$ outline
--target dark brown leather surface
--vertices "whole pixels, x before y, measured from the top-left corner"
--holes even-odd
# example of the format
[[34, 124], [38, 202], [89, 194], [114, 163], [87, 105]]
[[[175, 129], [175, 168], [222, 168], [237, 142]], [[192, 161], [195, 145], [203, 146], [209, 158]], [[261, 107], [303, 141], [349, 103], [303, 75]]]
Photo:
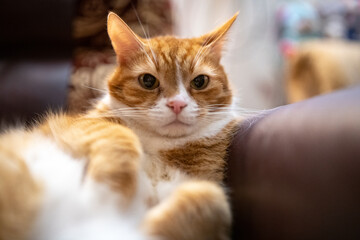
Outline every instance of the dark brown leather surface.
[[228, 182], [232, 197], [235, 222], [233, 232], [233, 239], [360, 239], [360, 87], [322, 96], [298, 103], [281, 107], [243, 122], [240, 130], [234, 140], [230, 153]]

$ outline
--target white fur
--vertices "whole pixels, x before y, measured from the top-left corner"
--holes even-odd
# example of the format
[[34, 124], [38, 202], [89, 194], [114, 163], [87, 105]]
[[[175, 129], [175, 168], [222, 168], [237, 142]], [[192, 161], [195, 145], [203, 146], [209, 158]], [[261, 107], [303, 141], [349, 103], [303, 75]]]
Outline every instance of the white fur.
[[178, 170], [174, 169], [172, 169], [168, 171], [172, 179], [169, 181], [159, 181], [156, 187], [157, 193], [158, 198], [160, 202], [162, 201], [172, 193], [176, 188], [178, 186], [182, 183], [183, 183], [189, 180], [189, 177], [182, 172]]
[[43, 186], [44, 193], [43, 200], [40, 211], [36, 220], [31, 239], [38, 240], [77, 240], [81, 239], [94, 240], [100, 239], [105, 240], [131, 239], [135, 240], [145, 239], [141, 234], [138, 228], [140, 221], [146, 210], [144, 203], [140, 201], [140, 196], [134, 202], [134, 206], [123, 212], [119, 206], [119, 196], [104, 185], [95, 182], [90, 178], [84, 178], [83, 174], [85, 165], [84, 159], [74, 159], [70, 156], [62, 151], [50, 140], [40, 135], [34, 136], [33, 144], [24, 151], [24, 158], [28, 164], [31, 172]]
[[[81, 239], [94, 240], [111, 240], [126, 239], [133, 240], [148, 239], [141, 234], [140, 227], [143, 218], [149, 209], [145, 202], [150, 198], [156, 203], [161, 202], [167, 197], [182, 183], [190, 179], [185, 173], [164, 164], [158, 153], [163, 150], [179, 147], [189, 142], [216, 135], [233, 119], [233, 113], [229, 111], [221, 116], [214, 117], [210, 122], [199, 117], [199, 106], [187, 91], [181, 73], [178, 63], [176, 74], [178, 93], [168, 98], [161, 96], [152, 108], [148, 110], [145, 114], [134, 117], [118, 114], [136, 134], [139, 138], [143, 146], [144, 156], [141, 160], [141, 169], [138, 174], [139, 178], [136, 195], [130, 205], [125, 209], [121, 207], [121, 197], [105, 185], [94, 181], [91, 177], [86, 177], [84, 172], [86, 159], [74, 159], [68, 154], [63, 151], [53, 142], [44, 136], [35, 133], [32, 144], [24, 151], [23, 155], [32, 174], [43, 186], [43, 200], [30, 240], [77, 240]], [[112, 111], [130, 107], [114, 99], [110, 94], [106, 94], [100, 103], [109, 106]], [[168, 101], [179, 100], [186, 102], [187, 106], [179, 114], [175, 114], [167, 105]], [[201, 74], [214, 75], [214, 70], [209, 67], [201, 70]], [[142, 73], [142, 66], [136, 66], [133, 70]], [[165, 172], [170, 178], [165, 180], [161, 178]], [[156, 71], [152, 65], [152, 71]]]
[[116, 240], [120, 239], [139, 240], [148, 238], [141, 233], [140, 226], [149, 206], [145, 205], [145, 200], [150, 197], [157, 203], [162, 201], [173, 192], [180, 183], [189, 180], [186, 175], [175, 169], [167, 169], [172, 178], [170, 181], [159, 181], [156, 185], [152, 185], [144, 171], [139, 171], [139, 183], [137, 187], [137, 193], [130, 206], [124, 209], [119, 205], [121, 197], [104, 185], [96, 182], [90, 177], [84, 177], [85, 159], [74, 159], [69, 155], [58, 148], [56, 144], [49, 139], [39, 134], [34, 134], [33, 141], [23, 152], [23, 156], [32, 174], [38, 182], [42, 183], [43, 191], [43, 200], [29, 240], [76, 240], [80, 239], [95, 240]]

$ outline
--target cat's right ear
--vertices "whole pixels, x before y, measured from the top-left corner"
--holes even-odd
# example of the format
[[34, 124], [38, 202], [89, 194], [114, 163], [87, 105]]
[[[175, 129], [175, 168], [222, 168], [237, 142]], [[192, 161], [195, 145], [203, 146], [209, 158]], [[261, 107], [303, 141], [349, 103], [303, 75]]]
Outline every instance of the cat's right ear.
[[108, 13], [107, 25], [107, 29], [110, 39], [118, 60], [119, 64], [125, 64], [131, 56], [131, 54], [138, 50], [139, 50], [143, 47], [143, 43], [140, 37], [135, 34], [130, 28], [119, 16], [112, 12]]
[[226, 41], [227, 34], [230, 28], [233, 24], [237, 17], [239, 13], [238, 11], [237, 13], [224, 24], [213, 31], [200, 37], [201, 40], [206, 48], [211, 49], [216, 55], [220, 60], [224, 44]]

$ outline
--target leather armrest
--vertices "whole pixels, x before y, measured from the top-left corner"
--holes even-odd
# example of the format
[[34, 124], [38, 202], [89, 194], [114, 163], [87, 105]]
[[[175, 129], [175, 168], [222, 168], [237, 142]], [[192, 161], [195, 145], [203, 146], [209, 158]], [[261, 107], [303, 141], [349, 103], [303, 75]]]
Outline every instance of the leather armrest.
[[235, 223], [233, 231], [233, 239], [360, 239], [360, 87], [357, 87], [318, 97], [301, 102], [277, 108], [262, 115], [258, 115], [243, 122], [231, 146], [228, 167], [228, 182], [231, 193]]

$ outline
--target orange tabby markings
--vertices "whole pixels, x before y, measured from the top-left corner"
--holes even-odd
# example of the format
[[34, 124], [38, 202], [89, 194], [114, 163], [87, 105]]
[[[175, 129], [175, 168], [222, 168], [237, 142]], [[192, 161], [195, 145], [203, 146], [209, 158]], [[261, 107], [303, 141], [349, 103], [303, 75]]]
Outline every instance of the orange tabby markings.
[[[211, 87], [199, 92], [191, 91], [191, 96], [201, 104], [230, 104], [232, 97], [227, 78], [223, 68], [219, 62], [226, 32], [230, 27], [234, 21], [237, 15], [232, 18], [225, 24], [211, 33], [198, 38], [190, 39], [180, 39], [170, 36], [163, 36], [150, 39], [142, 39], [130, 30], [126, 24], [119, 18], [110, 12], [108, 32], [119, 60], [120, 65], [108, 82], [110, 93], [121, 102], [132, 107], [136, 106], [147, 107], [151, 106], [161, 93], [165, 97], [170, 97], [178, 93], [178, 85], [176, 77], [176, 69], [178, 64], [181, 70], [184, 81], [184, 85], [188, 86], [190, 81], [195, 77], [196, 71], [210, 65], [212, 81]], [[157, 71], [155, 77], [160, 80], [160, 88], [150, 91], [145, 90], [140, 87], [137, 81], [139, 73], [133, 73], [132, 68], [140, 63], [148, 62], [149, 59], [156, 67]], [[144, 65], [143, 73], [152, 72], [151, 66]], [[131, 58], [127, 57], [131, 48]], [[153, 58], [152, 52], [157, 60]]]
[[[11, 239], [17, 240], [24, 239], [31, 230], [32, 224], [36, 217], [37, 210], [38, 210], [41, 203], [42, 191], [41, 185], [34, 180], [30, 173], [28, 168], [23, 160], [18, 153], [31, 138], [28, 133], [18, 132], [15, 131], [0, 137], [0, 174], [1, 178], [0, 183], [0, 239], [4, 240]], [[12, 148], [16, 146], [17, 152]]]
[[95, 180], [105, 183], [121, 194], [124, 199], [126, 204], [131, 201], [136, 191], [138, 166], [140, 158], [142, 154], [140, 144], [137, 138], [130, 129], [118, 124], [102, 118], [70, 117], [65, 116], [52, 116], [43, 127], [47, 129], [47, 134], [53, 138], [61, 146], [75, 157], [85, 156], [88, 161], [87, 174], [90, 174]]
[[[0, 239], [25, 239], [43, 199], [47, 207], [41, 210], [39, 234], [69, 236], [73, 239], [93, 239], [94, 221], [106, 228], [113, 224], [111, 232], [103, 231], [108, 236], [122, 236], [116, 224], [124, 218], [133, 218], [124, 224], [139, 236], [144, 232], [146, 236], [170, 240], [201, 239], [227, 240], [231, 221], [230, 208], [224, 191], [221, 186], [226, 166], [227, 149], [236, 128], [232, 110], [232, 93], [224, 70], [220, 63], [221, 53], [227, 32], [237, 15], [211, 33], [193, 39], [180, 39], [171, 36], [143, 39], [139, 37], [115, 14], [110, 13], [108, 19], [108, 32], [118, 59], [119, 65], [108, 81], [109, 92], [93, 109], [84, 115], [49, 114], [42, 124], [31, 129], [0, 136], [0, 235]], [[36, 168], [31, 168], [32, 173], [40, 174], [44, 183], [45, 192], [30, 173], [19, 153], [26, 145], [30, 150], [27, 163], [37, 162]], [[139, 83], [139, 76], [150, 73], [160, 84], [153, 89]], [[191, 82], [200, 75], [206, 75], [206, 88], [198, 87]], [[71, 173], [76, 175], [64, 184], [69, 172], [69, 165], [73, 165]], [[107, 190], [105, 196], [97, 196], [99, 186]], [[71, 196], [70, 202], [58, 196], [57, 186], [66, 198]], [[68, 210], [65, 214], [55, 207], [60, 205]], [[52, 154], [58, 154], [56, 160], [48, 164], [53, 158]], [[121, 210], [128, 210], [130, 214], [123, 216]], [[48, 184], [47, 178], [54, 180], [56, 184]], [[44, 146], [34, 144], [39, 138]], [[72, 225], [72, 221], [78, 221], [79, 227]], [[33, 155], [38, 150], [44, 155]], [[60, 221], [52, 215], [58, 216], [60, 212]], [[137, 229], [142, 222], [143, 229]]]
[[224, 178], [224, 170], [226, 165], [227, 149], [230, 143], [232, 135], [235, 131], [237, 125], [237, 121], [232, 121], [218, 134], [210, 138], [206, 138], [199, 141], [190, 142], [181, 147], [161, 152], [162, 160], [170, 166], [180, 169], [195, 178], [205, 179], [214, 181], [221, 183]]
[[151, 236], [162, 236], [163, 239], [180, 240], [198, 239], [215, 240], [224, 240], [228, 239], [229, 227], [231, 220], [231, 213], [226, 199], [220, 187], [210, 182], [204, 181], [192, 181], [180, 185], [171, 196], [150, 211], [145, 218], [143, 229]]

